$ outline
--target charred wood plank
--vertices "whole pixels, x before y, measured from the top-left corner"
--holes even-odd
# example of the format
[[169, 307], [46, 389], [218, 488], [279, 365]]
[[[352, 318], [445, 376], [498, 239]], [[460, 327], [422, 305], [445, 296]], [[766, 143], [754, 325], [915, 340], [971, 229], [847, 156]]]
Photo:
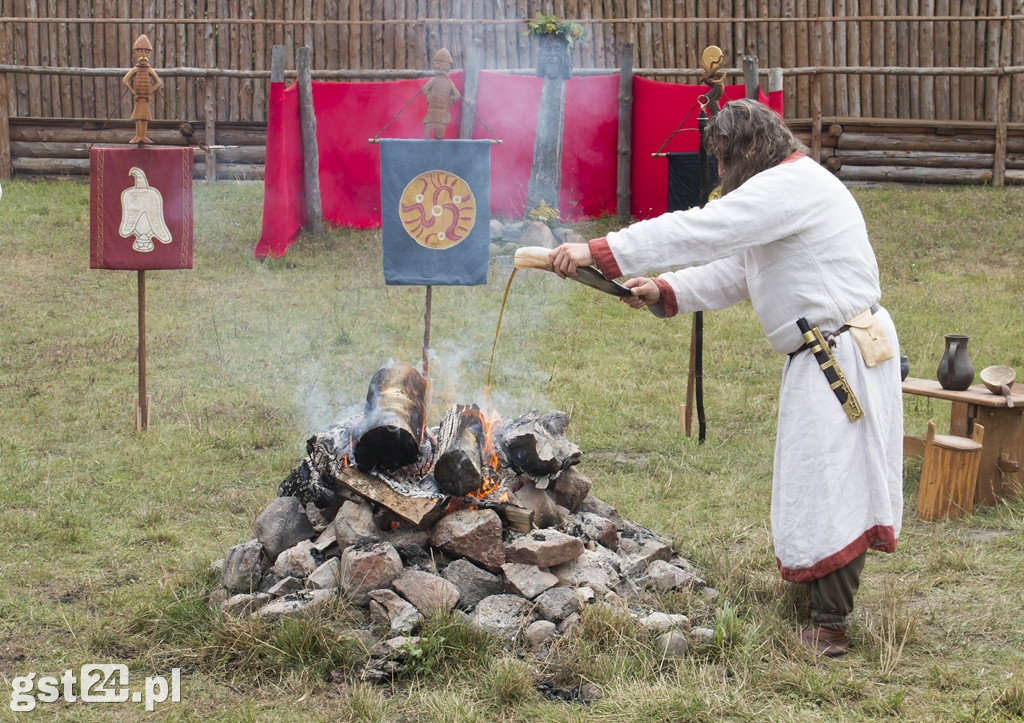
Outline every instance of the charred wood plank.
[[338, 479], [339, 484], [373, 503], [385, 508], [403, 520], [413, 525], [427, 527], [441, 517], [447, 504], [448, 498], [443, 496], [431, 496], [426, 494], [414, 495], [407, 491], [398, 491], [379, 478], [361, 471], [353, 467], [345, 467], [340, 472]]
[[377, 370], [369, 384], [363, 419], [357, 431], [354, 449], [356, 463], [362, 470], [381, 469], [393, 469], [411, 464], [417, 460], [425, 430], [426, 380], [414, 369], [408, 365], [397, 364]]

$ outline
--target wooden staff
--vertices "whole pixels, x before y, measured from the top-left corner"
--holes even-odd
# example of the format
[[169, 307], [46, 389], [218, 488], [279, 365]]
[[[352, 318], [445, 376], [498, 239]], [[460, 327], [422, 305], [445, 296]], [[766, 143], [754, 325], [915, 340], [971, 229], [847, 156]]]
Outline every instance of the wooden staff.
[[422, 350], [423, 372], [423, 377], [428, 377], [428, 352], [430, 340], [431, 311], [432, 301], [432, 285], [426, 285], [425, 304], [425, 315], [424, 320], [425, 324]]
[[147, 394], [146, 381], [146, 335], [145, 312], [145, 270], [138, 270], [138, 332], [139, 336], [138, 347], [138, 394], [135, 400], [135, 430], [148, 430], [149, 424], [149, 418], [150, 400]]

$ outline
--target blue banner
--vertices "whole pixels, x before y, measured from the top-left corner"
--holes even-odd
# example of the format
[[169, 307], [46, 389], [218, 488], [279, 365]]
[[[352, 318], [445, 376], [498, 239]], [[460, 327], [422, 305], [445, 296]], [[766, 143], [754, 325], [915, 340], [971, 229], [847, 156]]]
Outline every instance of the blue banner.
[[383, 269], [386, 283], [390, 285], [479, 285], [487, 283], [489, 247], [490, 140], [414, 140], [382, 139], [380, 144], [383, 252]]

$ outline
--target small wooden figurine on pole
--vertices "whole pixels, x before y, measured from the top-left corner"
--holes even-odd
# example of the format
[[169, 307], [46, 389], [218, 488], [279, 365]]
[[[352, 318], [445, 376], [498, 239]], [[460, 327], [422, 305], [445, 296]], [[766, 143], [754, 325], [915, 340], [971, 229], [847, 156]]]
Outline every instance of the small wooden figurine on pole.
[[449, 75], [453, 61], [451, 54], [446, 48], [441, 48], [433, 55], [433, 67], [435, 74], [424, 86], [421, 91], [426, 98], [428, 109], [423, 121], [425, 139], [443, 139], [447, 125], [451, 122], [450, 107], [461, 98], [460, 94], [450, 79]]
[[147, 35], [141, 34], [132, 47], [135, 64], [122, 79], [135, 101], [131, 118], [135, 123], [135, 136], [128, 142], [136, 148], [90, 147], [90, 269], [136, 270], [138, 275], [138, 393], [134, 401], [135, 429], [144, 431], [150, 426], [150, 400], [146, 386], [146, 269], [192, 269], [192, 183], [193, 159], [191, 147], [145, 148], [153, 142], [147, 136], [148, 121], [152, 119], [149, 101], [163, 83], [149, 64], [149, 56], [153, 49]]
[[135, 102], [131, 119], [135, 121], [136, 127], [136, 135], [128, 142], [142, 144], [153, 142], [146, 136], [148, 123], [152, 118], [149, 106], [149, 98], [161, 87], [162, 82], [158, 75], [149, 65], [149, 56], [153, 49], [149, 39], [145, 34], [141, 34], [136, 40], [133, 46], [133, 51], [135, 58], [135, 64], [121, 80], [132, 92]]

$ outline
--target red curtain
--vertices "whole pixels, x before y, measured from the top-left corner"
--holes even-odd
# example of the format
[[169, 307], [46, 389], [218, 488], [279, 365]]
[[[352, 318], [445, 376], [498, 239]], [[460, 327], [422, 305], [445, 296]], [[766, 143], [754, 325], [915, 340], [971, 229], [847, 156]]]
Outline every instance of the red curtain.
[[[367, 83], [313, 82], [313, 96], [319, 151], [319, 173], [323, 218], [331, 224], [361, 228], [381, 226], [379, 145], [369, 142], [373, 137], [421, 138], [426, 101], [419, 93], [423, 79]], [[592, 218], [616, 212], [618, 75], [570, 78], [566, 83], [560, 210], [565, 221]], [[501, 140], [491, 148], [491, 215], [521, 219], [525, 210], [542, 78], [484, 71], [480, 73], [472, 138]], [[263, 225], [255, 256], [282, 256], [306, 221], [297, 86], [272, 83], [270, 92], [267, 131]], [[650, 157], [686, 118], [684, 126], [696, 129], [696, 111], [686, 117], [705, 88], [633, 78], [631, 214], [642, 219], [666, 210], [667, 163]], [[696, 150], [696, 131], [679, 131], [662, 151]], [[448, 137], [456, 137], [464, 104], [452, 106]], [[726, 98], [744, 97], [744, 86], [726, 86]], [[781, 92], [762, 100], [781, 113]], [[462, 92], [463, 72], [451, 74], [452, 81]]]
[[[650, 218], [664, 213], [667, 208], [667, 159], [652, 157], [657, 152], [697, 152], [699, 143], [698, 124], [698, 97], [707, 91], [707, 86], [685, 85], [655, 81], [634, 76], [633, 93], [631, 160], [631, 215], [639, 219]], [[758, 99], [782, 115], [782, 91], [766, 96], [761, 92]], [[745, 97], [745, 85], [725, 86], [722, 102]]]

